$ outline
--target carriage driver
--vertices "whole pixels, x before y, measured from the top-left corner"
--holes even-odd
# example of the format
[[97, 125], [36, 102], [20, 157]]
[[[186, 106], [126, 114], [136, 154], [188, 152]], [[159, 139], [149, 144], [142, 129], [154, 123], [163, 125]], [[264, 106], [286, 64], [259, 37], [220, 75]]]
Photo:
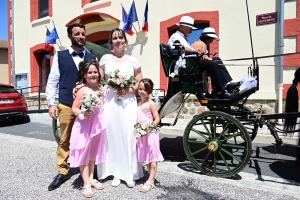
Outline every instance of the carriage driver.
[[[240, 82], [235, 83], [231, 83], [232, 79], [229, 73], [224, 65], [219, 66], [217, 62], [223, 64], [220, 58], [209, 58], [208, 55], [204, 55], [203, 58], [204, 58], [203, 62], [200, 62], [201, 67], [206, 70], [211, 78], [213, 90], [212, 92], [212, 96], [217, 98], [228, 99], [234, 96], [234, 89], [240, 85]], [[177, 39], [184, 47], [186, 52], [195, 52], [200, 53], [204, 52], [207, 54], [207, 45], [208, 45], [215, 40], [219, 40], [215, 33], [214, 29], [209, 27], [209, 28], [204, 29], [202, 34], [199, 40], [195, 41], [192, 46], [188, 42], [188, 36], [192, 33], [192, 29], [197, 29], [193, 26], [194, 24], [194, 19], [188, 16], [183, 16], [181, 19], [179, 24], [175, 24], [180, 27], [170, 38], [168, 42], [169, 47], [173, 49], [173, 44]], [[200, 40], [203, 39], [205, 39], [205, 41]]]

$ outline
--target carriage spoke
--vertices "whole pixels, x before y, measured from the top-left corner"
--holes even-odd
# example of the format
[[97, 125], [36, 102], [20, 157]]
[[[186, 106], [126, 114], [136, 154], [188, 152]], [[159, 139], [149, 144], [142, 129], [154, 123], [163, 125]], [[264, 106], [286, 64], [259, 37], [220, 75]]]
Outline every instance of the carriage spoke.
[[236, 134], [233, 134], [227, 137], [222, 140], [219, 141], [222, 142], [223, 142], [228, 140], [234, 137], [241, 136], [241, 132], [237, 132]]
[[221, 153], [223, 152], [219, 152], [219, 153], [222, 158], [222, 159], [224, 162], [229, 172], [231, 170], [223, 154]]
[[206, 141], [208, 139], [202, 132], [197, 130], [193, 128], [190, 129], [193, 131], [204, 138]]
[[216, 136], [216, 117], [214, 117], [214, 124], [213, 129], [214, 127], [214, 134], [213, 132], [215, 138]]
[[203, 161], [200, 166], [203, 167], [204, 162], [205, 163], [211, 152], [212, 151], [208, 151], [208, 153], [204, 159], [203, 160]]
[[217, 166], [216, 168], [217, 161], [216, 156], [216, 152], [214, 152], [214, 172], [216, 172], [216, 171]]
[[202, 148], [196, 151], [191, 153], [191, 155], [193, 155], [194, 157], [194, 155], [203, 151], [207, 149], [207, 147], [203, 147], [205, 148]]
[[202, 119], [201, 121], [204, 127], [209, 135], [210, 138], [212, 138], [212, 134], [211, 133], [206, 125]]
[[243, 161], [239, 160], [241, 159], [237, 157], [225, 149], [223, 148], [220, 149], [229, 155], [229, 156], [233, 157], [236, 161], [241, 162]]
[[224, 143], [226, 144], [222, 144], [223, 147], [230, 147], [236, 149], [246, 149], [246, 147], [242, 145], [234, 144]]
[[223, 134], [224, 136], [224, 132], [225, 134], [227, 130], [228, 132], [228, 125], [231, 123], [229, 122], [228, 121], [224, 128], [222, 132], [220, 133], [219, 138], [220, 139]]
[[190, 143], [203, 144], [207, 144], [207, 142], [206, 141], [192, 140], [186, 140]]

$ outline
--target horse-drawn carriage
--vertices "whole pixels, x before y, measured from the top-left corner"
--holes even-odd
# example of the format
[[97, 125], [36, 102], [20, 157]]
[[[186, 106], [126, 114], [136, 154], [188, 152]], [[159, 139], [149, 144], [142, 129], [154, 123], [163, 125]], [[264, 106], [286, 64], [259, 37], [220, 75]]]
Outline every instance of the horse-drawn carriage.
[[[190, 95], [195, 95], [201, 105], [206, 106], [209, 110], [193, 117], [186, 127], [183, 134], [183, 147], [187, 157], [196, 168], [205, 174], [218, 177], [225, 177], [232, 176], [244, 169], [250, 158], [252, 151], [252, 146], [251, 142], [255, 139], [259, 127], [267, 126], [277, 145], [283, 145], [283, 141], [278, 137], [278, 132], [286, 133], [287, 131], [276, 127], [275, 119], [297, 118], [300, 117], [300, 112], [294, 112], [275, 114], [264, 114], [263, 110], [252, 111], [245, 106], [248, 97], [259, 89], [259, 67], [257, 58], [253, 57], [253, 65], [247, 69], [250, 76], [257, 77], [257, 86], [237, 92], [234, 96], [228, 99], [224, 99], [212, 98], [207, 95], [207, 84], [203, 75], [203, 70], [200, 66], [201, 59], [197, 56], [192, 56], [179, 50], [171, 51], [168, 46], [164, 44], [159, 44], [161, 60], [166, 77], [168, 77], [168, 87], [166, 95], [161, 100], [161, 105], [159, 111], [160, 119], [164, 118], [166, 115], [175, 111], [178, 113], [173, 124], [160, 123], [160, 127], [175, 125], [185, 102], [186, 102]], [[60, 136], [59, 126], [56, 120], [53, 120], [53, 131], [57, 142], [59, 142]], [[180, 59], [185, 59], [185, 67], [177, 68], [176, 62]], [[171, 75], [175, 71], [176, 73]], [[293, 132], [294, 130], [288, 131]]]

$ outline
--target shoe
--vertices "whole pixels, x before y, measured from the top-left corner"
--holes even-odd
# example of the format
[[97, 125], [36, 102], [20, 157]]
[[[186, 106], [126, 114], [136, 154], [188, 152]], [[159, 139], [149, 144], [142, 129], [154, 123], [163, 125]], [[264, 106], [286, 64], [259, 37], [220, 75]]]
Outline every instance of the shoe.
[[148, 181], [147, 180], [145, 184], [144, 182], [144, 186], [143, 184], [142, 189], [141, 187], [139, 191], [144, 193], [148, 192], [152, 189], [154, 188], [154, 183], [151, 183]]
[[115, 177], [114, 178], [112, 182], [112, 186], [115, 187], [119, 186], [121, 182], [120, 179], [119, 179]]
[[67, 176], [62, 174], [58, 174], [54, 179], [52, 183], [48, 186], [48, 191], [51, 191], [56, 189], [66, 180]]
[[225, 90], [226, 90], [230, 93], [231, 93], [237, 90], [238, 88], [241, 84], [240, 82], [233, 82], [231, 83], [230, 83], [225, 86]]
[[135, 182], [134, 179], [132, 184], [127, 183], [127, 185], [129, 188], [133, 188], [135, 186]]
[[93, 197], [93, 193], [91, 189], [91, 185], [89, 183], [87, 186], [86, 184], [83, 188], [84, 190], [83, 195], [85, 198], [89, 198]]
[[223, 92], [219, 94], [219, 99], [231, 99], [237, 95], [238, 94], [234, 92], [232, 93]]
[[95, 189], [100, 190], [104, 189], [104, 188], [103, 184], [98, 181], [98, 180], [95, 179], [91, 181], [91, 187]]

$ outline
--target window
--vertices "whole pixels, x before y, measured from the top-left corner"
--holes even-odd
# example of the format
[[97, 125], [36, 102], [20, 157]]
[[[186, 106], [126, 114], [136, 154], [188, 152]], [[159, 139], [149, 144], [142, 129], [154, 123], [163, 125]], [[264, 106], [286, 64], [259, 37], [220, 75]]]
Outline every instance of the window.
[[48, 0], [39, 0], [38, 4], [39, 6], [39, 18], [41, 18], [45, 17], [49, 15], [49, 4]]

